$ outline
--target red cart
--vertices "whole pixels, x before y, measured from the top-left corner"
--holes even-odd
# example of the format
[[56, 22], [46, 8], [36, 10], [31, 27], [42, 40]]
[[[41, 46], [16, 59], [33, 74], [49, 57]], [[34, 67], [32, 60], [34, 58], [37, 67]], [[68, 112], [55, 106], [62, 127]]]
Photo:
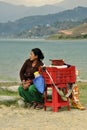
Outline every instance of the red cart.
[[[66, 101], [62, 100], [61, 96], [60, 95], [57, 90], [62, 89], [64, 88], [66, 91], [66, 92], [68, 91], [67, 84], [70, 83], [75, 83], [76, 81], [76, 73], [75, 66], [72, 66], [65, 68], [49, 67], [45, 67], [45, 69], [41, 72], [45, 80], [46, 88], [44, 96], [44, 109], [45, 111], [47, 106], [52, 107], [52, 110], [55, 112], [57, 112], [59, 108], [64, 107], [62, 106], [67, 106], [69, 111], [70, 109], [69, 99], [68, 97]], [[48, 100], [48, 89], [51, 88], [52, 90], [52, 100]]]

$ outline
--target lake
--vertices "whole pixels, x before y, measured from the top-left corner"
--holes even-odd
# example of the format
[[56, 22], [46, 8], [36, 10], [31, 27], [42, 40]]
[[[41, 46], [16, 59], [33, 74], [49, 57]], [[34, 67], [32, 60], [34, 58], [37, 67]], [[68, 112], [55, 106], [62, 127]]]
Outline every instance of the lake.
[[1, 39], [0, 42], [0, 81], [19, 81], [19, 72], [21, 67], [24, 62], [29, 56], [30, 50], [37, 47], [41, 49], [43, 51], [45, 58], [43, 62], [46, 64], [44, 65], [49, 65], [52, 63], [48, 60], [51, 59], [64, 59], [65, 63], [73, 65], [77, 66], [76, 67], [76, 69], [80, 70], [80, 78], [84, 80], [87, 80], [87, 40], [58, 40], [58, 41], [34, 39], [30, 40], [26, 39], [7, 39]]

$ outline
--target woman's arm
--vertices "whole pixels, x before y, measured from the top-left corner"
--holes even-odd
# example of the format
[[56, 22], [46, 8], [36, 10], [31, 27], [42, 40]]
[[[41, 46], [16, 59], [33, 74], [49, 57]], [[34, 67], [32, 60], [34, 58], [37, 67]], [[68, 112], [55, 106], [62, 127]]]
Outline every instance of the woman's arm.
[[26, 70], [27, 63], [27, 59], [22, 66], [20, 72], [20, 77], [21, 81], [25, 80], [24, 74]]

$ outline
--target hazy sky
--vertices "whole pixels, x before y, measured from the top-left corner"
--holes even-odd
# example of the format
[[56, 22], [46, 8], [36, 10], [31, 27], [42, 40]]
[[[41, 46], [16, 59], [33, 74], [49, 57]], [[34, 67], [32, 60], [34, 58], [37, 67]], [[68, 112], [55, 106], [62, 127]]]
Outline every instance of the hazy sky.
[[83, 6], [87, 6], [87, 0], [0, 0], [1, 1], [10, 3], [14, 4], [18, 5], [16, 4], [20, 5], [33, 6], [40, 6], [49, 4], [53, 4], [60, 3], [64, 1], [64, 2], [68, 8], [70, 4], [71, 5], [74, 5], [79, 6], [77, 5]]
[[0, 0], [1, 1], [10, 3], [15, 4], [25, 5], [30, 6], [39, 6], [49, 4], [54, 4], [65, 0]]

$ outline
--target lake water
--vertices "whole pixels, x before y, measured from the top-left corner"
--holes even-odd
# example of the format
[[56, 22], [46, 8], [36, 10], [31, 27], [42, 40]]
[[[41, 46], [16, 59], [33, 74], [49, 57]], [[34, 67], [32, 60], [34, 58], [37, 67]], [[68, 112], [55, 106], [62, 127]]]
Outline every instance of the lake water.
[[80, 70], [80, 78], [86, 80], [87, 80], [87, 40], [60, 40], [56, 41], [38, 40], [0, 40], [0, 81], [19, 81], [19, 72], [21, 67], [24, 62], [29, 56], [30, 50], [33, 48], [39, 47], [43, 52], [45, 56], [44, 63], [47, 65], [51, 64], [50, 63], [49, 59], [64, 59], [65, 62], [69, 64], [75, 65], [76, 67], [76, 69]]

